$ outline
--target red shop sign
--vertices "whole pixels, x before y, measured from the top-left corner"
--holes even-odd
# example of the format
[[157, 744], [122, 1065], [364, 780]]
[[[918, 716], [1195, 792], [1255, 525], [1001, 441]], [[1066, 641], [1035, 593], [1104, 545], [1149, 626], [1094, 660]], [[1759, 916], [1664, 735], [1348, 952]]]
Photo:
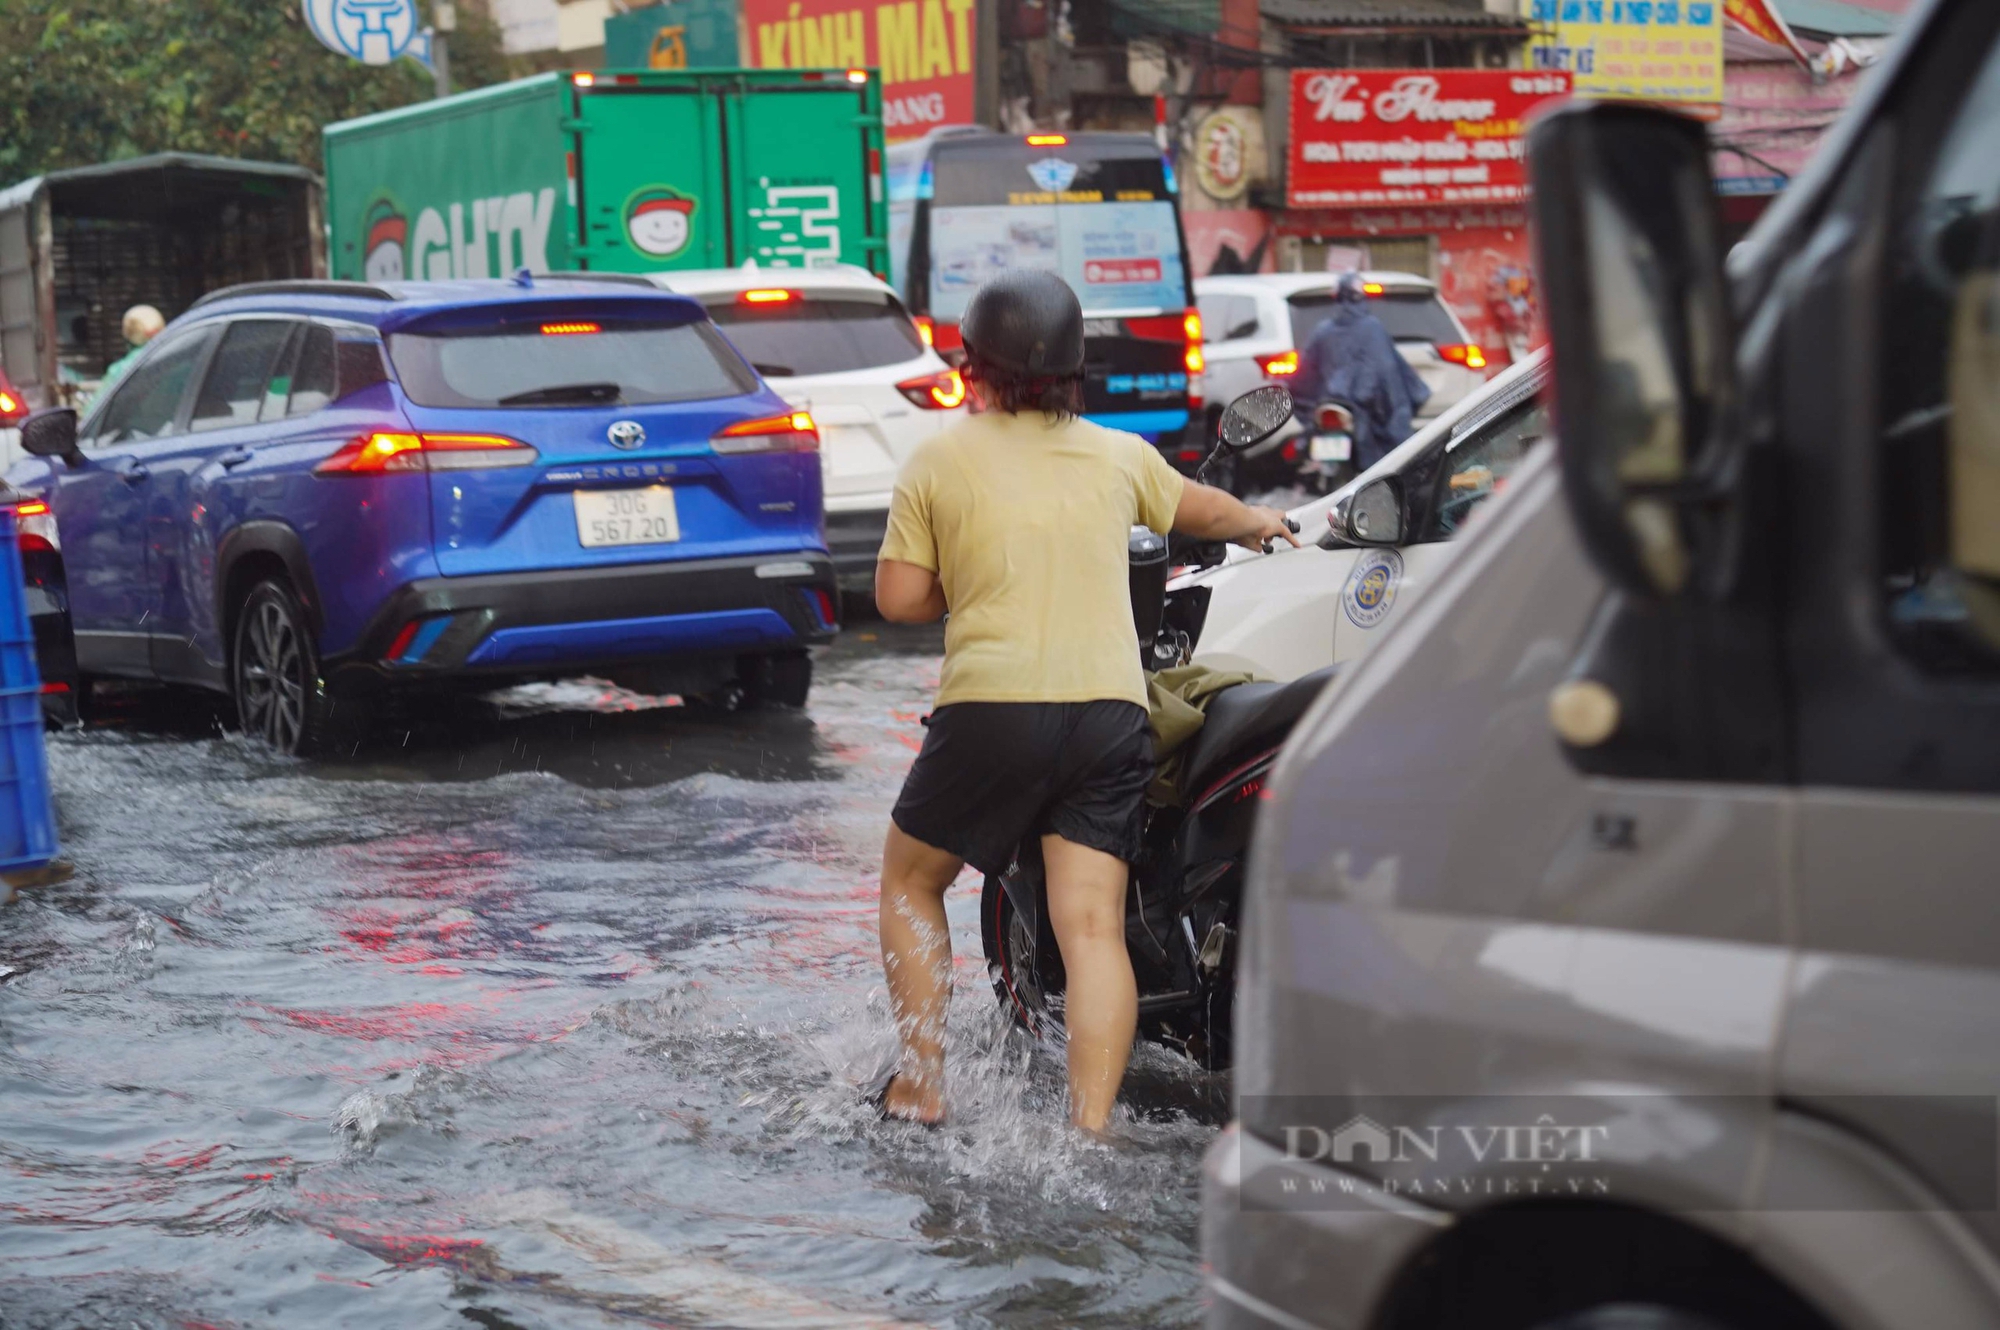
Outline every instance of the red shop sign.
[[1569, 94], [1569, 74], [1555, 71], [1326, 69], [1292, 71], [1287, 202], [1293, 208], [1353, 207], [1389, 204], [1512, 203], [1525, 198], [1523, 136], [1528, 112], [1542, 102]]

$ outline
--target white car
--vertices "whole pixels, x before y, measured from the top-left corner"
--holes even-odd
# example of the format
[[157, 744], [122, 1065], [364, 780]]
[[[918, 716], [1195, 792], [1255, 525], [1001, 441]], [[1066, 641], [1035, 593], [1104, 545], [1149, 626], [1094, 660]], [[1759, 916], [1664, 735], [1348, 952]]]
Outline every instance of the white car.
[[897, 470], [919, 443], [966, 415], [966, 388], [957, 371], [936, 354], [891, 287], [859, 267], [843, 266], [807, 269], [702, 269], [655, 274], [649, 279], [662, 288], [700, 299], [717, 325], [780, 395], [813, 415], [820, 428], [827, 542], [843, 589], [870, 591]]
[[[1308, 544], [1299, 550], [1283, 544], [1268, 556], [1232, 546], [1223, 563], [1173, 579], [1168, 592], [1206, 586], [1210, 591], [1192, 660], [1224, 670], [1242, 670], [1282, 682], [1361, 654], [1427, 590], [1460, 531], [1482, 502], [1503, 487], [1516, 464], [1549, 433], [1547, 406], [1540, 395], [1548, 380], [1548, 354], [1538, 350], [1426, 425], [1365, 473], [1338, 490], [1289, 512]], [[1397, 538], [1380, 544], [1362, 540], [1358, 528]]]
[[[1199, 277], [1194, 284], [1204, 337], [1206, 395], [1211, 407], [1206, 438], [1214, 438], [1214, 417], [1223, 405], [1251, 389], [1273, 382], [1290, 385], [1298, 369], [1300, 349], [1331, 311], [1340, 274], [1321, 272]], [[1486, 381], [1484, 352], [1439, 295], [1435, 282], [1409, 273], [1371, 270], [1360, 273], [1373, 311], [1432, 393], [1416, 415], [1419, 424], [1441, 415]], [[1239, 460], [1248, 469], [1266, 474], [1297, 451], [1297, 427], [1291, 427]], [[1290, 477], [1268, 476], [1277, 483], [1288, 483]]]

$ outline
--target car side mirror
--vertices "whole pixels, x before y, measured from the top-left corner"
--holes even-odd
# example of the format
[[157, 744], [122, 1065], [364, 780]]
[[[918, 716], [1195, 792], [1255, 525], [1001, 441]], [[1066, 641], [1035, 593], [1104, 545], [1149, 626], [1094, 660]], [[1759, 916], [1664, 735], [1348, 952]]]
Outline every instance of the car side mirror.
[[52, 406], [37, 409], [31, 413], [21, 427], [20, 444], [22, 450], [32, 455], [63, 459], [73, 468], [82, 465], [84, 459], [77, 443], [77, 413], [72, 407]]
[[1294, 407], [1290, 392], [1281, 385], [1267, 385], [1249, 391], [1232, 401], [1222, 413], [1219, 424], [1218, 446], [1228, 452], [1242, 452], [1274, 435], [1292, 419]]
[[1698, 577], [1715, 586], [1730, 575], [1724, 553], [1732, 546], [1734, 457], [1729, 446], [1736, 401], [1733, 336], [1705, 131], [1698, 123], [1673, 113], [1604, 103], [1571, 103], [1542, 116], [1530, 129], [1528, 148], [1544, 304], [1552, 341], [1561, 466], [1567, 502], [1583, 543], [1600, 571], [1616, 585], [1647, 600], [1676, 596]]
[[1365, 546], [1398, 545], [1404, 540], [1406, 524], [1404, 505], [1399, 483], [1394, 477], [1382, 477], [1363, 485], [1339, 498], [1329, 512], [1329, 528], [1347, 544]]

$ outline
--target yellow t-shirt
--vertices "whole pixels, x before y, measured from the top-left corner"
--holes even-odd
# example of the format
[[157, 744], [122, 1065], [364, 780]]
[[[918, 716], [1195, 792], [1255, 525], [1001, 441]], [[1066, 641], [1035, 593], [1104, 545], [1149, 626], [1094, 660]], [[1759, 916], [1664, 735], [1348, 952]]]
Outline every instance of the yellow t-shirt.
[[1127, 541], [1135, 523], [1166, 534], [1182, 494], [1185, 479], [1144, 439], [1079, 419], [1057, 424], [1039, 413], [1017, 415], [995, 412], [972, 416], [920, 446], [899, 472], [880, 557], [938, 572], [947, 604], [946, 654], [936, 703], [1128, 700], [1144, 707], [1147, 698], [1130, 605]]

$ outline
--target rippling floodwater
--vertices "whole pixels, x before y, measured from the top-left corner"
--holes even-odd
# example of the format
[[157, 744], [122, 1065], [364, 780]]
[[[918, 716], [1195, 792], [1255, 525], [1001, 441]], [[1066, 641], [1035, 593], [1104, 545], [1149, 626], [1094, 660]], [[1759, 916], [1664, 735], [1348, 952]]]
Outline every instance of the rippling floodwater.
[[1143, 1049], [1128, 1085], [1136, 1112], [1119, 1149], [1080, 1140], [1064, 1124], [1060, 1062], [999, 1023], [979, 952], [976, 881], [968, 874], [950, 901], [959, 968], [947, 1130], [877, 1123], [857, 1095], [891, 1050], [874, 930], [876, 854], [938, 668], [936, 631], [852, 630], [822, 662], [810, 714], [723, 716], [572, 686], [513, 694], [505, 712], [434, 722], [327, 765], [283, 761], [213, 729], [198, 700], [143, 698], [137, 723], [54, 739], [51, 754], [72, 881], [29, 892], [0, 912], [0, 1327], [488, 1326], [1171, 1326], [1199, 1321], [1195, 1184], [1214, 1091], [1171, 1055]]

